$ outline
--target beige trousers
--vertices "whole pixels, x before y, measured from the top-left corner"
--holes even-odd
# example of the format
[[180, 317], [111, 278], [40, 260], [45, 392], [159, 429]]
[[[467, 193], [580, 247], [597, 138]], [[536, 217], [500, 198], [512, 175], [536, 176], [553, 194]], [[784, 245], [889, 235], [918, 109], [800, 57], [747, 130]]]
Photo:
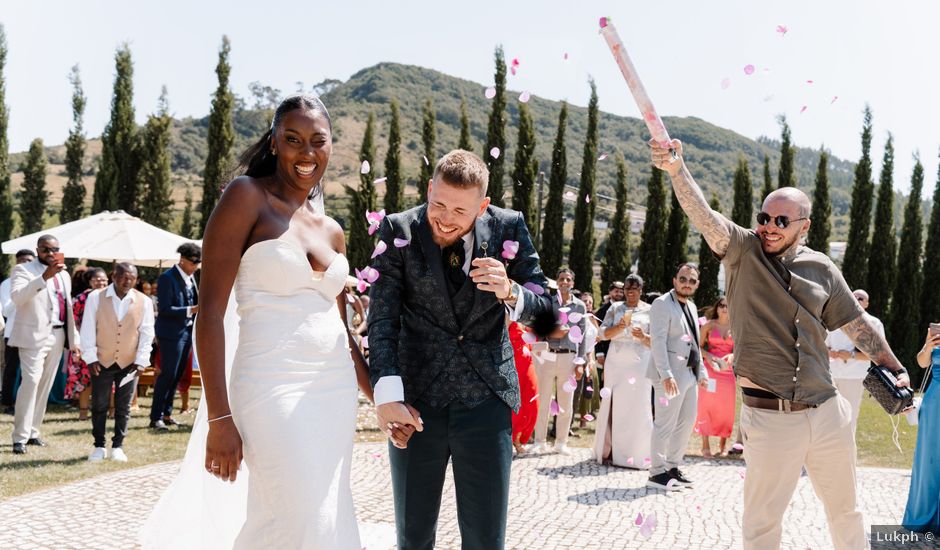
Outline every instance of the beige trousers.
[[744, 550], [772, 550], [780, 547], [782, 534], [782, 518], [805, 467], [816, 494], [823, 503], [834, 547], [838, 550], [858, 550], [869, 548], [861, 513], [856, 506], [856, 448], [852, 426], [851, 404], [839, 394], [816, 408], [789, 413], [754, 408], [744, 405], [741, 412], [741, 427], [744, 437], [744, 455], [747, 465], [745, 478], [743, 524]]
[[842, 379], [836, 378], [832, 380], [840, 395], [847, 399], [851, 407], [852, 413], [852, 433], [856, 435], [860, 406], [864, 392], [863, 379]]
[[36, 349], [18, 348], [22, 380], [17, 395], [15, 405], [14, 427], [12, 437], [14, 443], [25, 443], [28, 439], [40, 437], [40, 428], [45, 414], [48, 399], [64, 350], [65, 334], [63, 329], [54, 329], [42, 348]]
[[536, 359], [536, 368], [538, 380], [539, 409], [534, 434], [535, 444], [541, 444], [546, 442], [550, 415], [550, 406], [554, 391], [560, 410], [556, 422], [556, 431], [555, 444], [559, 446], [567, 444], [569, 430], [573, 414], [573, 403], [574, 393], [565, 391], [563, 387], [565, 383], [575, 372], [575, 366], [573, 362], [576, 357], [575, 353], [558, 353], [554, 360], [547, 359], [540, 365]]

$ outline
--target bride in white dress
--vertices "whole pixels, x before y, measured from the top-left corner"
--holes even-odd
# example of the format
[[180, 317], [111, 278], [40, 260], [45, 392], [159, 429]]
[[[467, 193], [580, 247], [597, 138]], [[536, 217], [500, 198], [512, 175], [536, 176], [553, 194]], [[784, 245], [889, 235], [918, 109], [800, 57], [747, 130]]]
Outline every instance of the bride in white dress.
[[[342, 227], [317, 208], [320, 182], [331, 155], [331, 120], [323, 104], [312, 96], [291, 96], [277, 108], [271, 130], [241, 158], [246, 173], [228, 185], [210, 219], [204, 239], [204, 265], [200, 288], [200, 307], [195, 332], [204, 395], [181, 472], [155, 508], [140, 537], [145, 548], [278, 548], [358, 550], [362, 547], [349, 484], [357, 410], [357, 385], [372, 399], [366, 364], [346, 329], [343, 287], [349, 273]], [[233, 284], [238, 320], [237, 330], [230, 297]]]

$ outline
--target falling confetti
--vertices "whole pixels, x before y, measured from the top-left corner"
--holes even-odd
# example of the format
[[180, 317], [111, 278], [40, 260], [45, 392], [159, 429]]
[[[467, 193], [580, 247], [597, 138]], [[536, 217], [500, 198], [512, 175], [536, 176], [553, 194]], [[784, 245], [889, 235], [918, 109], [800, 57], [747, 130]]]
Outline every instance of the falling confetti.
[[582, 365], [586, 364], [586, 360], [582, 357], [576, 357], [572, 362], [573, 365]]
[[635, 377], [631, 377], [627, 380], [629, 384], [633, 385], [636, 383], [636, 379]]
[[379, 240], [376, 245], [372, 254], [371, 257], [373, 259], [385, 252], [387, 249], [387, 244], [383, 241]]
[[[650, 538], [652, 534], [658, 523], [656, 517], [654, 513], [650, 513], [643, 521], [640, 527], [640, 534], [645, 538]], [[671, 479], [670, 481], [672, 482], [676, 481]]]
[[586, 195], [585, 198], [585, 203], [589, 204], [591, 201], [591, 197], [590, 195]]
[[745, 66], [743, 70], [746, 75], [751, 75], [755, 72], [756, 68], [753, 64], [749, 64]]
[[692, 339], [690, 335], [686, 334], [684, 334], [681, 338], [682, 341], [687, 343], [691, 342]]
[[568, 321], [571, 323], [579, 323], [583, 317], [582, 313], [575, 312], [571, 313], [568, 317]]
[[776, 28], [776, 32], [781, 34], [781, 37], [785, 36], [788, 31], [787, 27], [783, 25], [778, 25]]
[[550, 414], [553, 416], [557, 416], [564, 412], [560, 407], [556, 399], [552, 399], [550, 406]]
[[500, 155], [500, 149], [497, 147], [493, 147], [489, 152], [493, 159], [498, 159]]
[[740, 468], [742, 469], [739, 469], [738, 473], [741, 479], [745, 479], [746, 475], [746, 469], [744, 468]]
[[611, 394], [612, 393], [610, 388], [608, 387], [604, 387], [599, 392], [602, 399], [606, 399], [610, 398]]
[[535, 283], [531, 282], [527, 282], [522, 286], [535, 294], [539, 296], [543, 295], [545, 291], [543, 287]]
[[627, 458], [626, 463], [629, 465], [633, 465], [634, 463], [634, 456], [633, 458], [632, 456]]
[[427, 159], [426, 155], [422, 155], [423, 160], [426, 166], [429, 166], [430, 164], [428, 158]]
[[530, 92], [526, 91], [523, 91], [519, 96], [518, 100], [523, 103], [527, 103], [529, 101], [530, 97]]
[[812, 80], [807, 80], [806, 83], [810, 85], [811, 85], [815, 82]]
[[585, 414], [583, 417], [583, 419], [589, 422], [594, 420], [595, 419], [593, 415], [589, 414]]
[[568, 333], [568, 338], [572, 343], [576, 344], [580, 344], [583, 340], [584, 336], [582, 330], [577, 326], [572, 326]]
[[357, 280], [357, 290], [361, 293], [379, 278], [379, 272], [373, 268], [367, 266], [360, 271], [358, 268], [354, 270]]
[[608, 157], [608, 153], [604, 153], [600, 155], [597, 160], [599, 161], [603, 161], [604, 160]]
[[564, 195], [564, 199], [571, 201], [575, 201], [576, 197], [575, 193], [571, 191], [567, 191]]
[[520, 244], [518, 241], [507, 240], [503, 242], [501, 255], [504, 259], [511, 260], [515, 258], [518, 252]]
[[537, 338], [534, 333], [526, 331], [522, 333], [522, 339], [525, 343], [530, 344], [534, 344], [537, 340]]
[[729, 88], [731, 84], [731, 79], [727, 77], [725, 77], [721, 82], [721, 88], [724, 90]]
[[643, 517], [642, 513], [638, 513], [634, 522], [634, 525], [639, 526], [643, 525]]
[[534, 402], [538, 399], [539, 395], [538, 393], [531, 398], [529, 402]]
[[512, 75], [516, 75], [517, 73], [518, 68], [520, 65], [518, 58], [513, 58], [512, 62], [511, 63], [510, 70]]
[[831, 104], [835, 103], [838, 98], [838, 96], [834, 96], [831, 101], [830, 104]]
[[369, 173], [371, 169], [370, 164], [368, 160], [363, 160], [361, 164], [360, 171], [360, 173], [364, 175]]
[[563, 56], [563, 60], [566, 61], [568, 61], [569, 57], [569, 55], [566, 51]]
[[669, 400], [665, 397], [660, 397], [658, 401], [661, 406], [666, 407], [669, 405]]
[[395, 238], [393, 242], [393, 243], [396, 248], [400, 248], [408, 246], [410, 243], [410, 241], [406, 239], [399, 238]]
[[531, 357], [532, 353], [529, 347], [527, 346], [523, 346], [521, 351], [523, 356], [526, 357]]
[[744, 447], [743, 444], [739, 443], [735, 443], [732, 447], [732, 449], [739, 451], [743, 451]]
[[384, 218], [386, 214], [383, 208], [382, 211], [374, 212], [366, 211], [366, 218], [369, 225], [369, 235], [373, 235], [378, 228], [380, 223]]
[[645, 459], [644, 457], [644, 465], [648, 465], [651, 464], [651, 459], [650, 457], [646, 457]]
[[495, 97], [496, 93], [496, 88], [494, 87], [487, 87], [484, 94], [487, 99], [492, 99]]
[[800, 114], [804, 113], [806, 111], [808, 107], [805, 104], [800, 110]]

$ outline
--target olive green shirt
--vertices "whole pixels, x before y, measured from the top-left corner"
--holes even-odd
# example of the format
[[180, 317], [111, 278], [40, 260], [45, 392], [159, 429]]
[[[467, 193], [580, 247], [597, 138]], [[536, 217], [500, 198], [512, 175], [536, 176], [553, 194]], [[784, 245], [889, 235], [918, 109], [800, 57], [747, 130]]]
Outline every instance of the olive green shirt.
[[863, 312], [839, 270], [826, 255], [803, 246], [799, 247], [795, 256], [785, 261], [765, 256], [760, 239], [754, 231], [731, 224], [730, 243], [722, 260], [726, 276], [726, 289], [734, 343], [734, 372], [784, 399], [817, 406], [837, 394], [830, 373], [826, 337], [829, 330], [835, 330], [860, 316]]

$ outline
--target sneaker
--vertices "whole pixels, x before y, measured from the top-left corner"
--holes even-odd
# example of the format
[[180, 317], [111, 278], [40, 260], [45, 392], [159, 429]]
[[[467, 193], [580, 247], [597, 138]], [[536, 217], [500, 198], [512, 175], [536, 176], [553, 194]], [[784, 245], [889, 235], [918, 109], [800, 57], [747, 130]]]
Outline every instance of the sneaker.
[[109, 458], [114, 461], [123, 462], [127, 462], [128, 458], [122, 449], [123, 448], [117, 447], [119, 448], [112, 448], [110, 454]]
[[103, 447], [96, 447], [90, 454], [88, 457], [88, 461], [93, 462], [98, 462], [102, 461], [106, 458], [107, 450]]
[[670, 478], [674, 479], [679, 485], [689, 487], [693, 486], [693, 482], [689, 479], [676, 467], [671, 469], [667, 473]]
[[544, 441], [539, 443], [535, 443], [530, 449], [531, 452], [535, 454], [542, 454], [547, 453], [549, 449], [548, 445]]
[[660, 490], [671, 491], [676, 491], [681, 489], [681, 485], [666, 472], [664, 472], [650, 477], [646, 484], [647, 487]]
[[158, 419], [160, 420], [151, 421], [149, 425], [150, 428], [160, 431], [166, 431], [169, 429], [162, 419]]
[[566, 444], [556, 444], [554, 447], [554, 452], [564, 456], [568, 456], [572, 454], [572, 451], [568, 448]]

